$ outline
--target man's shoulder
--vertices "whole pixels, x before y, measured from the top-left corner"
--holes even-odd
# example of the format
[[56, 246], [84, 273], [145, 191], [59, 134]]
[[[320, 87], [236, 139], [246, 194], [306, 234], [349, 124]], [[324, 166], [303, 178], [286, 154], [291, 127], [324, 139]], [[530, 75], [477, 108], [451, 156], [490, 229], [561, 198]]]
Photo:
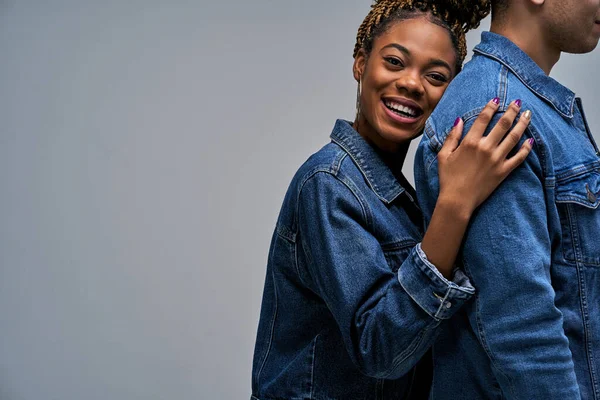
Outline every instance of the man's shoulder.
[[499, 116], [514, 100], [521, 99], [530, 108], [540, 106], [534, 94], [512, 71], [493, 59], [482, 56], [478, 56], [466, 64], [464, 69], [450, 84], [436, 108], [426, 123], [423, 140], [433, 142], [433, 148], [439, 149], [451, 130], [457, 117], [462, 118], [465, 123], [465, 127], [469, 126], [484, 108], [491, 99], [498, 97], [500, 101]]
[[441, 127], [451, 127], [456, 117], [464, 118], [468, 113], [474, 110], [483, 108], [491, 99], [498, 96], [501, 89], [501, 64], [483, 57], [477, 57], [466, 64], [462, 72], [459, 73], [450, 84], [441, 99], [431, 116], [430, 121]]

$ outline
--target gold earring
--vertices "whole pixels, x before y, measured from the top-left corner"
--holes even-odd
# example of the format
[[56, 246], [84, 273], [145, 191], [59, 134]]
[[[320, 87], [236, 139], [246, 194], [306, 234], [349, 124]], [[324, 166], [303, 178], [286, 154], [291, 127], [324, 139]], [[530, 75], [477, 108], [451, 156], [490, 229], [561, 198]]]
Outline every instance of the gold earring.
[[358, 121], [361, 109], [360, 104], [360, 99], [362, 88], [361, 89], [362, 83], [362, 81], [359, 77], [359, 81], [357, 87], [356, 107], [356, 120]]

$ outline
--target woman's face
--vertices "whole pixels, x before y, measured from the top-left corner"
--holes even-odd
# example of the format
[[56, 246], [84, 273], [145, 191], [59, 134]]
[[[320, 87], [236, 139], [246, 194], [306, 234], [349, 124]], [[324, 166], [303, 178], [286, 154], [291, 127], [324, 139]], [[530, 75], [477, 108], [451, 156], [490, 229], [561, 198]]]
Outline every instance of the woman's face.
[[456, 55], [449, 33], [446, 29], [431, 22], [425, 16], [394, 23], [382, 34], [374, 40], [371, 54], [367, 56], [362, 49], [354, 60], [354, 78], [361, 82], [360, 113], [355, 127], [361, 135], [384, 151], [396, 151], [402, 144], [406, 144], [422, 132], [425, 122], [439, 101], [455, 73]]

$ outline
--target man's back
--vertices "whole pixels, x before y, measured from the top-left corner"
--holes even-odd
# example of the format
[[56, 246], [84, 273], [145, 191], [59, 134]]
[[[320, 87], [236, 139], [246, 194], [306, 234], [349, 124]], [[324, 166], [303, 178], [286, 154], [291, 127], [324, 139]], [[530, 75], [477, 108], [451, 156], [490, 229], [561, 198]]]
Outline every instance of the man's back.
[[416, 158], [415, 173], [419, 198], [427, 218], [431, 216], [439, 190], [436, 155], [458, 115], [464, 119], [466, 132], [483, 107], [491, 98], [499, 97], [501, 112], [515, 99], [522, 100], [524, 110], [532, 110], [532, 119], [523, 141], [532, 136], [537, 143], [524, 165], [517, 169], [478, 210], [474, 216], [465, 240], [461, 259], [462, 265], [477, 289], [476, 299], [468, 304], [452, 319], [434, 347], [435, 365], [433, 399], [492, 398], [554, 399], [600, 398], [600, 224], [600, 155], [583, 117], [580, 105], [572, 92], [547, 76], [531, 58], [505, 37], [486, 32], [471, 61], [452, 83], [427, 124]]

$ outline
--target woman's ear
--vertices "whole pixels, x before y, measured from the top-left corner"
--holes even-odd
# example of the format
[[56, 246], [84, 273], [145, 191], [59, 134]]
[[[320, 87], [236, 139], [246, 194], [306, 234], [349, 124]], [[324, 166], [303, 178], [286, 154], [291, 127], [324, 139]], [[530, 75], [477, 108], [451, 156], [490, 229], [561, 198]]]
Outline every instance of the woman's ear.
[[356, 81], [359, 83], [363, 75], [366, 64], [366, 54], [364, 50], [365, 49], [360, 49], [356, 56], [354, 60], [353, 69], [353, 75]]

